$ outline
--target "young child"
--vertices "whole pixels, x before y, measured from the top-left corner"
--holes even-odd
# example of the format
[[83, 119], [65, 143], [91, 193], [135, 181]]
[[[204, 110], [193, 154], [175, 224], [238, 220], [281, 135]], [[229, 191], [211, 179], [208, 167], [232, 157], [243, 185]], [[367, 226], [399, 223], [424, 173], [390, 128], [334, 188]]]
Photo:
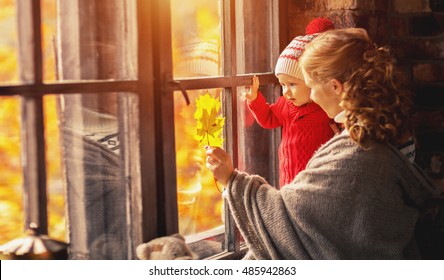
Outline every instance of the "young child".
[[305, 84], [301, 70], [298, 65], [298, 61], [306, 45], [320, 33], [334, 28], [333, 22], [325, 18], [318, 18], [309, 23], [306, 29], [307, 36], [296, 36], [280, 55], [275, 68], [275, 73], [283, 89], [283, 93], [274, 104], [268, 104], [262, 93], [258, 92], [259, 84], [259, 79], [255, 76], [249, 92], [246, 93], [247, 104], [259, 125], [268, 129], [282, 127], [282, 138], [278, 153], [280, 174], [279, 179], [280, 188], [292, 181], [297, 174], [305, 168], [307, 163], [317, 149], [334, 135], [335, 124], [327, 115], [322, 108], [310, 99], [310, 90]]

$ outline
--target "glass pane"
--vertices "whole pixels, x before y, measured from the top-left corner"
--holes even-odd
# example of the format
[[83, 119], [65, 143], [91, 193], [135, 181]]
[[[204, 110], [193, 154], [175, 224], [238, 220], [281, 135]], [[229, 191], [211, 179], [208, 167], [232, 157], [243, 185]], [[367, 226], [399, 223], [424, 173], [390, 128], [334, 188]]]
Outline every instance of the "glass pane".
[[269, 72], [273, 72], [276, 59], [279, 53], [278, 20], [278, 9], [277, 7], [278, 1], [260, 0], [240, 0], [236, 2], [236, 31], [237, 47], [236, 51], [237, 57], [237, 70], [238, 74]]
[[[129, 123], [134, 121], [132, 104], [136, 103], [134, 95], [125, 93], [108, 93], [97, 95], [93, 94], [85, 95], [66, 95], [58, 97], [61, 141], [61, 151], [63, 155], [62, 173], [66, 196], [67, 212], [69, 223], [70, 259], [129, 259], [133, 258], [131, 249], [133, 240], [132, 235], [132, 225], [139, 222], [131, 216], [133, 212], [129, 211], [131, 203], [132, 191], [141, 193], [137, 184], [138, 178], [126, 170], [134, 170], [133, 165], [137, 165], [137, 157], [129, 157], [130, 151], [121, 148], [131, 146], [137, 147], [135, 140], [139, 137], [133, 130], [138, 131], [137, 123]], [[122, 140], [119, 135], [126, 135]]]
[[66, 228], [65, 205], [65, 194], [63, 185], [62, 170], [61, 151], [59, 127], [59, 119], [57, 113], [57, 96], [51, 95], [44, 96], [44, 117], [45, 135], [47, 184], [48, 206], [48, 235], [55, 239], [67, 242]]
[[22, 204], [23, 183], [20, 150], [20, 99], [15, 97], [0, 97], [0, 189], [0, 246], [21, 236], [24, 231], [24, 216]]
[[[246, 102], [245, 95], [246, 87], [238, 87], [238, 142], [239, 152], [238, 165], [240, 170], [245, 171], [251, 174], [257, 174], [263, 177], [272, 185], [279, 186], [277, 157], [278, 153], [277, 148], [279, 146], [281, 131], [280, 129], [264, 129], [258, 124], [249, 109]], [[271, 85], [259, 87], [259, 91], [263, 93], [269, 104], [273, 103], [278, 97], [280, 93], [278, 88]], [[261, 142], [256, 140], [261, 138]]]
[[15, 0], [2, 0], [0, 3], [0, 28], [1, 32], [0, 41], [0, 84], [10, 84], [19, 82], [18, 69], [18, 61], [17, 38], [16, 13], [15, 6], [14, 7]]
[[198, 259], [204, 259], [214, 255], [220, 253], [223, 245], [222, 245], [225, 241], [225, 226], [220, 226], [212, 230], [204, 233], [186, 237], [186, 244], [190, 247], [191, 251], [197, 255]]
[[[177, 178], [178, 205], [179, 213], [179, 232], [186, 236], [200, 234], [204, 237], [209, 237], [204, 233], [223, 225], [223, 202], [220, 187], [215, 181], [211, 173], [205, 166], [205, 145], [218, 145], [212, 138], [203, 137], [206, 138], [200, 142], [196, 137], [198, 123], [195, 116], [196, 108], [196, 99], [204, 95], [220, 101], [221, 89], [202, 90], [188, 91], [191, 104], [187, 106], [181, 92], [175, 92], [175, 130], [176, 152]], [[221, 245], [219, 241], [214, 241], [218, 249], [221, 250]]]
[[137, 19], [136, 0], [82, 1], [69, 1], [43, 0], [42, 5], [44, 76], [45, 81], [70, 80], [124, 80], [137, 78]]
[[171, 0], [172, 35], [173, 63], [173, 73], [175, 78], [180, 77], [213, 76], [217, 76], [221, 74], [221, 16], [220, 12], [221, 0], [194, 0], [186, 1], [186, 5], [182, 0]]
[[42, 43], [44, 78], [45, 81], [53, 81], [58, 79], [57, 74], [55, 61], [56, 53], [56, 48], [57, 10], [56, 12], [57, 7], [56, 0], [41, 0], [42, 9], [41, 7], [42, 15]]

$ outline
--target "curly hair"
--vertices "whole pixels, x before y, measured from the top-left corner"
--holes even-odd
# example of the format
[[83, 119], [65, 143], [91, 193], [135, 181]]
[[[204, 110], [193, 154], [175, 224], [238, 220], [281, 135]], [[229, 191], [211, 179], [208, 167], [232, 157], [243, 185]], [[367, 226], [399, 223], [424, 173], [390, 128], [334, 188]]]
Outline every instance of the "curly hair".
[[395, 60], [391, 55], [387, 47], [376, 47], [364, 29], [358, 28], [348, 28], [328, 31], [318, 36], [307, 46], [301, 59], [301, 65], [304, 70], [314, 81], [324, 83], [334, 79], [339, 81], [344, 85], [340, 105], [345, 110], [346, 118], [345, 127], [349, 130], [351, 138], [363, 147], [368, 148], [374, 142], [390, 143], [395, 145], [405, 141], [406, 136], [411, 135], [412, 131], [411, 112], [413, 105], [411, 92], [407, 90], [405, 76], [395, 68]]

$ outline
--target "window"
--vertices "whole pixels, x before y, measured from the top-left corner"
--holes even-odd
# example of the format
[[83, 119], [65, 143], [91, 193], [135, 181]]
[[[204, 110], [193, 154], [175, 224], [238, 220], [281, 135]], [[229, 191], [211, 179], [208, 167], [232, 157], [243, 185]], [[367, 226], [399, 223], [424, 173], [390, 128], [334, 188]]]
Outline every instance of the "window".
[[[242, 252], [242, 240], [214, 182], [204, 163], [204, 152], [193, 137], [195, 99], [207, 93], [221, 101], [224, 119], [224, 147], [233, 157], [235, 166], [249, 172], [259, 173], [272, 183], [277, 182], [276, 150], [280, 132], [264, 130], [257, 125], [245, 107], [244, 92], [254, 73], [261, 79], [261, 90], [271, 103], [280, 94], [272, 71], [279, 51], [278, 24], [278, 0], [192, 0], [184, 6], [180, 0], [162, 1], [127, 0], [123, 1], [82, 1], [23, 1], [6, 1], [15, 12], [17, 35], [6, 55], [1, 41], [0, 52], [2, 59], [18, 57], [9, 76], [0, 77], [1, 110], [10, 101], [17, 107], [7, 114], [17, 123], [10, 137], [16, 139], [14, 149], [21, 149], [22, 179], [15, 180], [14, 186], [0, 186], [8, 190], [22, 186], [24, 224], [37, 223], [40, 232], [63, 239], [70, 244], [70, 259], [133, 259], [136, 245], [156, 237], [181, 232], [200, 258], [232, 258]], [[17, 157], [8, 156], [5, 160], [9, 166], [17, 166]], [[0, 24], [6, 24], [1, 17]]]
[[[244, 170], [261, 174], [272, 182], [276, 179], [277, 167], [273, 165], [277, 153], [273, 148], [279, 139], [277, 134], [258, 127], [245, 105], [244, 94], [245, 87], [250, 84], [252, 73], [256, 73], [265, 84], [261, 89], [271, 101], [279, 94], [273, 85], [275, 81], [273, 73], [275, 58], [279, 51], [276, 24], [277, 1], [193, 1], [188, 5], [181, 5], [177, 0], [171, 2], [172, 36], [172, 71], [175, 81], [173, 89], [175, 98], [176, 159], [178, 188], [179, 232], [185, 233], [194, 250], [200, 253], [202, 257], [218, 252], [239, 250], [240, 241], [233, 227], [233, 222], [228, 214], [229, 210], [224, 208], [221, 195], [208, 171], [203, 167], [198, 172], [190, 170], [190, 166], [198, 166], [205, 161], [205, 155], [194, 139], [192, 127], [195, 122], [193, 117], [195, 99], [199, 96], [208, 93], [222, 101], [225, 119], [225, 148], [232, 153], [235, 165]], [[186, 91], [190, 104], [186, 105], [181, 89]], [[201, 178], [195, 184], [196, 177]], [[185, 169], [189, 174], [183, 174]], [[189, 216], [194, 214], [196, 219]], [[254, 139], [261, 139], [260, 143]]]

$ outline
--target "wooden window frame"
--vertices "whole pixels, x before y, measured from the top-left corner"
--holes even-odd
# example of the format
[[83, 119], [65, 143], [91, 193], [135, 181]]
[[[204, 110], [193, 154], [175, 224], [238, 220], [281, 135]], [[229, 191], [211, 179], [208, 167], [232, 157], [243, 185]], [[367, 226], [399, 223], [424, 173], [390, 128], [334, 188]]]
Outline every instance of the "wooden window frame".
[[[42, 37], [41, 30], [41, 0], [17, 1], [17, 8], [26, 15], [20, 17], [18, 28], [20, 65], [32, 65], [32, 73], [20, 71], [21, 84], [0, 86], [0, 96], [19, 96], [22, 101], [22, 125], [21, 132], [23, 161], [25, 226], [34, 223], [38, 225], [38, 234], [48, 234], [46, 170], [43, 109], [43, 99], [45, 95], [72, 94], [105, 94], [110, 91], [135, 93], [138, 97], [140, 109], [138, 114], [140, 147], [140, 197], [133, 197], [134, 204], [141, 210], [135, 212], [134, 218], [141, 223], [134, 224], [133, 244], [138, 244], [157, 237], [178, 232], [178, 223], [176, 181], [175, 169], [174, 114], [173, 94], [181, 91], [210, 88], [223, 88], [229, 105], [226, 132], [226, 149], [234, 159], [238, 158], [237, 133], [237, 100], [231, 97], [238, 95], [238, 87], [249, 85], [253, 74], [238, 74], [236, 67], [236, 49], [235, 0], [223, 0], [223, 23], [224, 61], [230, 62], [224, 66], [224, 76], [174, 80], [172, 76], [171, 34], [170, 17], [170, 1], [155, 1], [137, 0], [138, 79], [124, 81], [92, 80], [77, 82], [58, 81], [57, 83], [45, 83], [43, 79]], [[225, 228], [226, 236], [224, 252], [212, 257], [218, 259], [235, 258], [241, 256], [246, 247], [240, 246], [240, 239], [227, 206]], [[262, 84], [277, 84], [277, 78], [271, 73], [257, 73]], [[287, 21], [284, 13], [280, 12], [279, 29], [282, 29]], [[279, 0], [279, 12], [284, 10], [287, 0]], [[279, 36], [280, 50], [285, 42], [285, 32]], [[24, 44], [30, 40], [33, 44]]]
[[[155, 36], [163, 54], [157, 55], [155, 57], [162, 57], [171, 56], [166, 59], [162, 59], [159, 74], [164, 73], [159, 77], [163, 79], [160, 85], [164, 85], [162, 95], [165, 102], [169, 104], [170, 110], [174, 110], [172, 102], [172, 94], [182, 94], [186, 96], [186, 90], [195, 90], [213, 88], [222, 88], [224, 92], [224, 101], [226, 105], [224, 108], [224, 116], [226, 117], [225, 138], [225, 148], [230, 154], [234, 160], [234, 167], [238, 166], [238, 155], [239, 151], [237, 134], [238, 128], [237, 110], [238, 106], [236, 97], [239, 93], [238, 87], [250, 86], [253, 75], [258, 76], [263, 86], [268, 84], [275, 85], [280, 84], [273, 72], [244, 74], [239, 74], [237, 68], [236, 4], [236, 0], [221, 0], [222, 4], [222, 24], [223, 22], [222, 37], [223, 59], [224, 63], [222, 76], [216, 77], [185, 78], [174, 80], [171, 73], [173, 73], [171, 57], [172, 50], [171, 47], [171, 28], [169, 20], [164, 20], [170, 18], [170, 11], [169, 2], [165, 1], [161, 6], [158, 15], [160, 19], [163, 19], [163, 24], [158, 22], [159, 26], [166, 27], [158, 29], [160, 37]], [[240, 239], [240, 234], [235, 227], [235, 223], [230, 213], [229, 207], [225, 207], [225, 239], [223, 251], [222, 253], [209, 257], [208, 259], [232, 259], [241, 256], [245, 251], [247, 247], [241, 245]], [[178, 232], [177, 223], [177, 217], [175, 217], [174, 223], [170, 225], [169, 229], [174, 229], [165, 233], [169, 234]], [[171, 194], [176, 192], [176, 183], [165, 185]], [[285, 1], [276, 1], [274, 4], [278, 11], [287, 2]], [[171, 195], [170, 200], [166, 202], [167, 206], [177, 203], [175, 196]], [[168, 131], [167, 139], [174, 139], [174, 127]], [[175, 159], [173, 155], [168, 161], [172, 163]], [[202, 239], [206, 237], [207, 231], [202, 234]], [[276, 170], [275, 179], [277, 181], [278, 175]], [[175, 146], [170, 146], [173, 151]], [[275, 142], [280, 141], [280, 137]], [[172, 218], [169, 222], [173, 222]]]

